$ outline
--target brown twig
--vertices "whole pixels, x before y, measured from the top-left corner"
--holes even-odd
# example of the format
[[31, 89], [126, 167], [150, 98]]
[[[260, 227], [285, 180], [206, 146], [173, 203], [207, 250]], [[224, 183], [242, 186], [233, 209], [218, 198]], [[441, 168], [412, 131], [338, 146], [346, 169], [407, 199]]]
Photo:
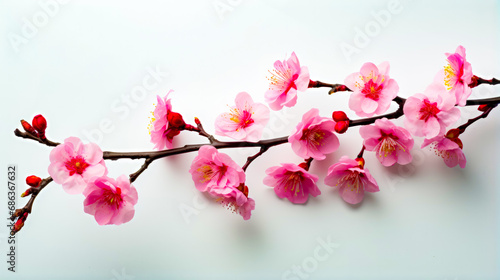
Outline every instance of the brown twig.
[[460, 134], [464, 132], [466, 129], [468, 127], [475, 122], [483, 118], [486, 118], [489, 114], [496, 106], [491, 106], [493, 107], [488, 107], [482, 114], [477, 117], [470, 119], [464, 124], [458, 127]]

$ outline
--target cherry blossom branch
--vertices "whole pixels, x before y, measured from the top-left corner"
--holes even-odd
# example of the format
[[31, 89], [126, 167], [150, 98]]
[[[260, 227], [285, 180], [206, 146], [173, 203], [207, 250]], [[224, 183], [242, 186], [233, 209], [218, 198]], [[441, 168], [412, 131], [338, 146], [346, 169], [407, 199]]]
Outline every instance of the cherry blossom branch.
[[352, 91], [344, 85], [342, 84], [334, 84], [326, 83], [319, 81], [314, 81], [310, 80], [308, 88], [313, 88], [328, 87], [332, 89], [329, 92], [330, 95], [336, 92], [343, 91]]
[[497, 105], [493, 105], [495, 106], [489, 106], [482, 114], [477, 117], [470, 119], [464, 124], [458, 127], [457, 129], [459, 129], [461, 135], [466, 129], [468, 127], [475, 122], [483, 118], [486, 118], [489, 114]]
[[[198, 134], [208, 139], [211, 145], [218, 149], [246, 147], [259, 147], [262, 149], [253, 156], [248, 157], [243, 169], [245, 171], [251, 163], [258, 157], [267, 151], [270, 147], [286, 143], [288, 142], [288, 136], [253, 142], [240, 141], [232, 142], [225, 142], [217, 140], [214, 136], [206, 132], [198, 118], [195, 118], [196, 127], [190, 125], [186, 125], [186, 130], [198, 132]], [[130, 181], [133, 182], [145, 171], [154, 160], [165, 157], [196, 151], [206, 144], [195, 144], [193, 145], [188, 145], [178, 148], [160, 151], [150, 152], [134, 152], [122, 153], [107, 151], [103, 152], [103, 158], [106, 160], [116, 160], [124, 158], [133, 159], [146, 159], [144, 163], [139, 170], [129, 175]], [[395, 119], [404, 115], [403, 109], [406, 99], [398, 96], [392, 100], [400, 106], [395, 112], [374, 117], [355, 120], [349, 120], [349, 127], [372, 124], [378, 119], [384, 118]], [[13, 133], [19, 137], [33, 140], [51, 147], [59, 145], [60, 143], [51, 141], [46, 138], [42, 139], [27, 132], [23, 132], [17, 129]], [[475, 105], [494, 105], [500, 103], [500, 96], [493, 98], [468, 100], [466, 106]], [[317, 81], [316, 82], [310, 81], [310, 87], [330, 87], [334, 90], [339, 91], [350, 91], [345, 85], [339, 84], [330, 84]], [[499, 80], [495, 79], [488, 80], [477, 78], [477, 85], [482, 83], [491, 84], [497, 84]], [[480, 118], [485, 118], [491, 110], [491, 108], [486, 113], [475, 119], [470, 120], [472, 124]], [[469, 124], [463, 128], [464, 130], [470, 124]]]

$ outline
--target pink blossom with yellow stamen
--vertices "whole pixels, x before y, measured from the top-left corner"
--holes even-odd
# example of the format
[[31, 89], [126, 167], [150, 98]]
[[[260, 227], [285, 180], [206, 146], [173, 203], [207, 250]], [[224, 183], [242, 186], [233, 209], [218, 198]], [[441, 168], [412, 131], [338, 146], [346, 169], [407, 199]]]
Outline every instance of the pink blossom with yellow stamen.
[[435, 78], [436, 82], [444, 85], [449, 92], [455, 96], [456, 104], [460, 106], [465, 106], [467, 100], [471, 94], [472, 91], [469, 85], [472, 81], [473, 74], [472, 71], [471, 64], [466, 61], [466, 49], [462, 46], [458, 46], [454, 54], [446, 53], [448, 64], [443, 68], [445, 69], [439, 71]]
[[397, 126], [386, 118], [382, 118], [375, 121], [374, 125], [362, 126], [359, 131], [364, 141], [364, 146], [367, 151], [375, 151], [378, 159], [383, 166], [390, 166], [398, 163], [403, 165], [412, 162], [412, 156], [410, 151], [413, 147], [414, 141], [410, 133], [404, 128]]
[[224, 189], [229, 186], [236, 187], [245, 182], [245, 174], [241, 167], [234, 162], [227, 154], [220, 153], [213, 146], [207, 145], [201, 147], [198, 152], [198, 154], [193, 161], [189, 171], [196, 187], [199, 191], [212, 193], [215, 189]]
[[389, 73], [390, 66], [388, 62], [383, 62], [378, 67], [372, 63], [365, 63], [361, 68], [360, 72], [353, 73], [346, 77], [344, 83], [353, 92], [350, 97], [349, 102], [349, 108], [354, 111], [358, 116], [365, 117], [370, 117], [376, 114], [381, 114], [385, 112], [389, 109], [391, 101], [396, 97], [399, 90], [399, 87], [395, 80], [390, 78]]
[[270, 81], [269, 88], [265, 94], [266, 101], [272, 110], [281, 110], [284, 106], [291, 107], [295, 105], [297, 101], [297, 91], [303, 91], [307, 90], [310, 81], [308, 68], [304, 66], [301, 67], [298, 59], [295, 53], [293, 51], [289, 60], [277, 61], [275, 62], [273, 71], [270, 71], [271, 75], [268, 79]]
[[327, 175], [324, 180], [324, 183], [332, 187], [339, 187], [339, 193], [343, 199], [345, 201], [351, 204], [358, 204], [363, 200], [365, 191], [370, 192], [378, 192], [379, 188], [377, 183], [368, 170], [364, 168], [364, 164], [362, 160], [359, 161], [351, 159], [346, 156], [342, 156], [338, 162], [329, 167]]
[[313, 108], [304, 114], [301, 121], [296, 127], [295, 131], [289, 136], [288, 140], [291, 144], [292, 150], [299, 156], [305, 159], [311, 157], [320, 160], [324, 159], [326, 155], [335, 151], [339, 148], [339, 141], [334, 132], [335, 130], [335, 122], [332, 118], [322, 117], [319, 116], [319, 109]]
[[267, 176], [264, 179], [263, 183], [268, 186], [273, 187], [277, 196], [281, 198], [286, 198], [291, 202], [297, 204], [302, 204], [308, 201], [309, 195], [315, 197], [321, 194], [321, 193], [316, 184], [319, 178], [315, 175], [310, 173], [299, 165], [288, 163], [284, 163], [279, 166], [270, 167], [266, 171]]
[[260, 140], [264, 129], [269, 119], [270, 111], [265, 104], [253, 102], [253, 100], [249, 94], [245, 92], [240, 92], [235, 99], [235, 106], [230, 107], [230, 112], [219, 115], [215, 122], [216, 135], [227, 136], [237, 140], [244, 140], [252, 142], [256, 142]]

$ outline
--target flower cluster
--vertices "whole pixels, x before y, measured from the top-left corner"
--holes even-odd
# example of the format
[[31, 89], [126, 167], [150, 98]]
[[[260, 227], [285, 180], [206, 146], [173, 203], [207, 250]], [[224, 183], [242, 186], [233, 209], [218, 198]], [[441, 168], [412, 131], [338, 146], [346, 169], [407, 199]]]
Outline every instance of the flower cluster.
[[234, 212], [240, 214], [245, 220], [249, 219], [251, 215], [251, 211], [255, 209], [255, 203], [253, 199], [248, 197], [248, 189], [245, 183], [246, 176], [244, 171], [227, 155], [223, 153], [219, 153], [214, 147], [206, 145], [200, 148], [197, 156], [193, 161], [190, 170], [195, 186], [200, 192], [206, 192], [215, 198], [215, 200]]
[[102, 150], [95, 143], [83, 144], [81, 140], [75, 137], [70, 137], [51, 151], [50, 156], [50, 163], [48, 171], [54, 182], [61, 184], [64, 190], [70, 194], [83, 194], [85, 196], [84, 207], [85, 212], [94, 216], [99, 225], [110, 224], [114, 224], [118, 225], [130, 221], [134, 215], [134, 206], [137, 202], [137, 191], [130, 183], [128, 178], [123, 174], [115, 180], [106, 176], [108, 172], [104, 162]]
[[[231, 138], [239, 142], [228, 142], [220, 141], [206, 131], [198, 118], [194, 117], [195, 125], [187, 124], [181, 114], [173, 110], [169, 92], [164, 96], [158, 96], [149, 127], [151, 141], [156, 152], [136, 153], [123, 153], [103, 152], [99, 146], [93, 143], [85, 144], [77, 137], [70, 137], [59, 143], [49, 141], [46, 136], [47, 120], [41, 115], [35, 116], [31, 123], [21, 120], [25, 133], [16, 130], [16, 135], [54, 147], [50, 153], [48, 171], [51, 177], [44, 179], [34, 175], [26, 177], [26, 183], [29, 187], [21, 196], [31, 196], [30, 201], [24, 208], [17, 209], [10, 218], [17, 219], [11, 230], [14, 234], [24, 226], [36, 195], [51, 181], [61, 185], [63, 190], [71, 195], [84, 194], [84, 212], [92, 215], [99, 225], [118, 225], [129, 222], [134, 216], [139, 193], [131, 183], [155, 160], [162, 157], [188, 152], [198, 151], [189, 169], [195, 188], [226, 208], [248, 220], [255, 208], [255, 202], [249, 195], [245, 172], [250, 163], [273, 146], [288, 143], [291, 150], [301, 159], [300, 163], [281, 163], [266, 169], [262, 184], [273, 188], [277, 197], [295, 204], [305, 204], [312, 197], [321, 195], [319, 177], [310, 170], [313, 162], [327, 160], [327, 156], [338, 151], [340, 146], [339, 135], [346, 133], [349, 127], [363, 125], [358, 129], [362, 139], [361, 150], [356, 157], [341, 156], [337, 162], [330, 164], [326, 175], [322, 182], [328, 186], [337, 188], [342, 199], [349, 204], [361, 203], [366, 192], [379, 192], [379, 186], [365, 165], [364, 152], [372, 152], [382, 166], [405, 165], [412, 162], [412, 151], [415, 142], [414, 137], [424, 137], [421, 148], [429, 147], [450, 167], [466, 167], [466, 160], [460, 135], [474, 122], [487, 116], [500, 102], [492, 102], [491, 98], [478, 108], [481, 115], [457, 127], [452, 127], [460, 117], [459, 106], [481, 103], [467, 101], [474, 87], [481, 83], [498, 84], [498, 79], [486, 80], [472, 75], [471, 64], [466, 60], [465, 49], [460, 45], [453, 54], [446, 53], [447, 64], [424, 90], [407, 98], [398, 97], [399, 85], [390, 75], [390, 64], [382, 61], [378, 66], [370, 62], [364, 63], [358, 72], [348, 75], [344, 81], [345, 85], [329, 84], [310, 80], [309, 69], [300, 64], [294, 51], [288, 59], [276, 61], [269, 77], [269, 87], [263, 97], [268, 105], [257, 102], [246, 92], [238, 93], [228, 111], [219, 114], [214, 123], [215, 135]], [[275, 111], [296, 105], [298, 92], [304, 92], [310, 87], [326, 87], [331, 87], [330, 93], [341, 91], [350, 91], [349, 108], [364, 119], [350, 120], [344, 111], [333, 111], [322, 117], [318, 108], [312, 108], [304, 112], [301, 119], [288, 137], [262, 140], [263, 132], [270, 118], [270, 109]], [[145, 159], [144, 163], [137, 172], [115, 178], [108, 177], [108, 170], [104, 160], [115, 160], [120, 158]], [[234, 148], [238, 147], [260, 147], [260, 152], [248, 158], [242, 168], [227, 154], [219, 152], [219, 148]], [[174, 138], [183, 131], [192, 131], [208, 139], [209, 143], [174, 148]], [[395, 112], [384, 115], [393, 101], [400, 106]], [[404, 116], [404, 128], [391, 120]]]

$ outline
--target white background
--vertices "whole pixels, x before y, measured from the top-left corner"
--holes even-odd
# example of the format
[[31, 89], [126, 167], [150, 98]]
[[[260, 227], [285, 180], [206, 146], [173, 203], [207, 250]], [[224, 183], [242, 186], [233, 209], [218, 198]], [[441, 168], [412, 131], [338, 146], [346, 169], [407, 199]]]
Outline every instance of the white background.
[[[286, 1], [282, 0], [126, 1], [72, 1], [52, 7], [49, 17], [42, 7], [48, 0], [26, 1], [2, 0], [0, 4], [1, 52], [0, 58], [1, 122], [1, 185], [6, 186], [6, 164], [18, 164], [19, 193], [24, 190], [24, 178], [32, 173], [46, 178], [50, 148], [13, 136], [13, 129], [21, 127], [18, 121], [42, 113], [48, 119], [48, 137], [58, 142], [70, 136], [97, 141], [104, 151], [144, 151], [152, 149], [147, 128], [156, 94], [163, 95], [171, 88], [173, 108], [190, 121], [197, 115], [211, 133], [216, 116], [225, 111], [238, 92], [247, 91], [258, 101], [263, 102], [267, 83], [266, 77], [275, 60], [285, 58], [295, 51], [302, 65], [308, 66], [313, 80], [340, 83], [365, 62], [391, 62], [391, 76], [398, 82], [402, 98], [424, 90], [438, 70], [446, 64], [444, 52], [453, 52], [459, 44], [465, 46], [474, 74], [487, 78], [499, 77], [499, 1], [399, 1], [400, 12], [391, 14], [384, 27], [376, 22], [374, 15], [388, 9], [388, 1]], [[52, 183], [39, 196], [25, 226], [18, 235], [18, 273], [9, 273], [5, 261], [0, 266], [0, 279], [282, 279], [293, 265], [306, 265], [308, 279], [500, 279], [498, 154], [500, 114], [495, 109], [488, 118], [470, 127], [462, 138], [467, 161], [467, 168], [449, 168], [429, 150], [414, 149], [415, 162], [406, 167], [383, 168], [371, 152], [366, 154], [367, 167], [379, 183], [381, 192], [367, 195], [361, 205], [353, 207], [344, 202], [333, 189], [322, 184], [327, 168], [343, 155], [354, 157], [362, 146], [357, 127], [340, 136], [341, 148], [322, 162], [313, 162], [312, 171], [319, 175], [321, 195], [304, 205], [295, 205], [277, 198], [272, 189], [262, 184], [266, 168], [284, 162], [300, 162], [287, 144], [274, 148], [254, 162], [248, 169], [247, 182], [257, 205], [250, 221], [245, 221], [204, 197], [198, 197], [188, 171], [195, 153], [155, 161], [134, 184], [140, 193], [135, 218], [123, 226], [98, 226], [93, 217], [83, 212], [83, 196], [67, 195], [58, 184]], [[327, 89], [312, 89], [299, 94], [297, 107], [273, 114], [265, 138], [288, 136], [305, 111], [316, 106], [325, 117], [335, 110], [347, 110], [348, 92], [327, 96]], [[122, 160], [108, 163], [111, 177], [132, 173], [141, 165], [140, 161]], [[155, 87], [142, 96], [131, 97], [148, 75], [148, 69], [158, 69], [169, 77], [160, 76]], [[314, 250], [328, 238], [339, 246], [313, 267]], [[474, 99], [500, 95], [500, 87], [482, 86], [473, 90]], [[224, 150], [240, 164], [256, 150]], [[175, 144], [202, 143], [205, 139], [183, 132]], [[0, 228], [1, 261], [7, 253], [7, 228]], [[466, 108], [458, 125], [480, 113], [474, 108]], [[370, 41], [354, 43], [357, 30], [368, 32]], [[6, 187], [2, 187], [0, 198], [1, 213], [7, 210]], [[359, 51], [349, 56], [342, 52], [341, 46], [349, 44]], [[183, 216], [180, 209], [192, 210], [193, 216]], [[24, 37], [21, 43], [11, 43], [14, 38]], [[28, 200], [19, 198], [19, 206]], [[27, 30], [31, 23], [37, 30]]]

